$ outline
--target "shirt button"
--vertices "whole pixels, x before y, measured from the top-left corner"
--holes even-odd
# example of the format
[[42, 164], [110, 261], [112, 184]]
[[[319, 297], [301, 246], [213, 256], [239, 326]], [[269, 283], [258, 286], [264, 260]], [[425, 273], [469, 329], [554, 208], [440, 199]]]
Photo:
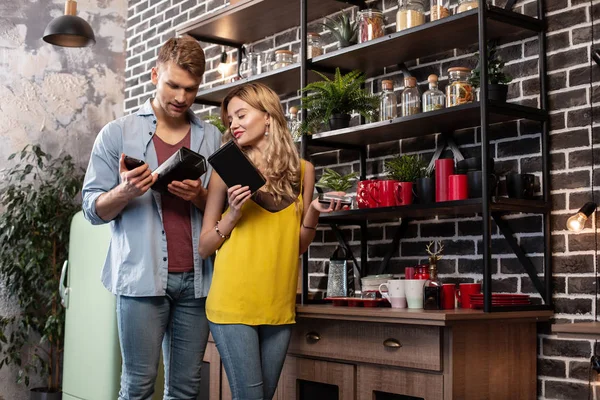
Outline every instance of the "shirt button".
[[155, 120], [153, 120], [153, 124], [156, 124], [157, 121]]
[[162, 232], [163, 236], [165, 233], [164, 229]]
[[152, 132], [148, 132], [149, 135], [152, 135]]
[[167, 261], [167, 257], [163, 257], [163, 261]]

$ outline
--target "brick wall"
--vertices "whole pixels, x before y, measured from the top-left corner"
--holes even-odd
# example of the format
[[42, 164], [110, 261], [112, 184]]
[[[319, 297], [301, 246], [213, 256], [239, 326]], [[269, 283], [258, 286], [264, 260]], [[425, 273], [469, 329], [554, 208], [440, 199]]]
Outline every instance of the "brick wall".
[[[594, 220], [580, 234], [569, 233], [565, 228], [566, 219], [591, 198], [590, 186], [593, 175], [597, 202], [600, 197], [600, 69], [593, 63], [593, 86], [590, 90], [590, 45], [592, 41], [591, 16], [595, 15], [594, 42], [600, 48], [600, 1], [596, 0], [591, 9], [589, 0], [547, 0], [548, 32], [548, 70], [551, 141], [552, 241], [555, 318], [557, 323], [593, 320], [598, 306], [595, 295], [597, 255], [594, 250]], [[228, 5], [222, 1], [176, 0], [129, 2], [127, 37], [126, 95], [125, 112], [132, 112], [152, 94], [149, 72], [159, 47], [167, 38], [173, 36], [175, 26], [191, 18]], [[425, 246], [430, 240], [443, 240], [445, 247], [444, 258], [440, 264], [441, 279], [451, 282], [468, 282], [481, 279], [481, 218], [474, 215], [466, 218], [438, 218], [414, 221], [390, 262], [389, 271], [399, 273], [406, 266], [426, 261]], [[559, 339], [550, 333], [549, 326], [541, 326], [539, 336], [539, 399], [585, 399], [588, 395], [589, 358], [595, 345], [592, 341]], [[490, 152], [496, 161], [496, 170], [500, 175], [513, 171], [541, 175], [540, 125], [522, 121], [492, 127]], [[537, 37], [501, 46], [499, 51], [513, 80], [509, 88], [509, 101], [529, 105], [539, 105], [538, 54]], [[535, 289], [494, 224], [492, 241], [494, 291], [535, 293]], [[435, 135], [369, 146], [367, 168], [369, 176], [381, 176], [385, 159], [395, 155], [419, 153], [430, 158], [438, 141]], [[407, 63], [423, 88], [430, 73], [438, 73], [443, 89], [446, 79], [449, 66], [474, 66], [474, 48], [454, 50]], [[538, 215], [514, 215], [508, 219], [518, 241], [540, 272], [543, 258], [542, 218]], [[316, 293], [326, 288], [327, 261], [336, 245], [335, 237], [329, 229], [322, 227], [309, 251], [310, 289]], [[369, 224], [369, 266], [378, 265], [388, 248], [398, 221]], [[312, 156], [318, 175], [325, 165], [344, 172], [358, 170], [358, 156], [352, 151], [333, 151]], [[290, 29], [253, 44], [256, 51], [282, 48], [299, 51], [299, 29]], [[216, 70], [222, 47], [203, 43], [207, 58], [207, 68], [202, 87], [217, 85], [225, 81]], [[455, 138], [465, 156], [480, 154], [480, 135], [476, 129], [457, 132]], [[395, 30], [396, 1], [385, 0], [374, 3], [384, 9], [390, 32]], [[358, 227], [346, 227], [342, 230], [359, 256], [360, 231]], [[327, 52], [336, 48], [332, 38], [317, 25], [310, 24], [308, 29], [322, 32]], [[536, 2], [520, 2], [515, 9], [529, 15], [536, 15]], [[384, 78], [393, 79], [398, 93], [402, 88], [402, 74], [389, 68]], [[597, 144], [595, 169], [591, 167], [590, 146], [592, 140]], [[381, 76], [368, 81], [369, 88], [379, 91]], [[297, 96], [283, 99], [286, 108], [299, 102]], [[593, 130], [590, 122], [590, 96], [595, 107]], [[197, 106], [196, 112], [203, 115], [216, 110]], [[230, 56], [236, 56], [232, 50], [225, 48]], [[506, 191], [501, 180], [500, 191]]]

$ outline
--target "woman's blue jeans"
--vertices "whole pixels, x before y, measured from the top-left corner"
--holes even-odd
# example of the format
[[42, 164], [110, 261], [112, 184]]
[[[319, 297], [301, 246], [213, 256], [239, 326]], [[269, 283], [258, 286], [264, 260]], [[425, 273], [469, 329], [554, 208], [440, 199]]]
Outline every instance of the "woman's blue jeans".
[[122, 358], [121, 388], [119, 394], [119, 400], [143, 400], [152, 399], [162, 344], [165, 377], [164, 400], [196, 400], [200, 389], [200, 371], [209, 332], [205, 311], [205, 298], [194, 298], [194, 272], [184, 273], [169, 274], [166, 295], [155, 297], [135, 297], [117, 296], [117, 319]]
[[271, 400], [276, 390], [290, 340], [292, 325], [265, 325], [253, 326], [238, 324], [216, 324], [209, 321], [209, 326], [224, 366], [231, 389], [233, 400]]

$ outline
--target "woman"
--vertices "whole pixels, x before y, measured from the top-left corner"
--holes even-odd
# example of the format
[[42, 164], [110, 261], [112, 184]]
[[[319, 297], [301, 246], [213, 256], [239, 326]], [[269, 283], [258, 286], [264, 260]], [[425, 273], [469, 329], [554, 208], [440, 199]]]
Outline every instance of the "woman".
[[[270, 88], [254, 82], [232, 90], [222, 102], [221, 117], [229, 128], [224, 138], [235, 140], [266, 178], [267, 184], [253, 195], [248, 188], [238, 185], [228, 188], [218, 174], [214, 173], [210, 183], [199, 247], [200, 254], [204, 258], [219, 250], [216, 257], [214, 275], [206, 305], [207, 316], [212, 334], [224, 364], [234, 399], [253, 400], [271, 399], [276, 389], [290, 339], [291, 327], [295, 320], [295, 302], [298, 274], [299, 255], [306, 251], [314, 237], [320, 213], [341, 209], [340, 204], [323, 205], [312, 199], [315, 179], [314, 166], [300, 159], [290, 134], [278, 96]], [[225, 200], [230, 207], [222, 214]]]

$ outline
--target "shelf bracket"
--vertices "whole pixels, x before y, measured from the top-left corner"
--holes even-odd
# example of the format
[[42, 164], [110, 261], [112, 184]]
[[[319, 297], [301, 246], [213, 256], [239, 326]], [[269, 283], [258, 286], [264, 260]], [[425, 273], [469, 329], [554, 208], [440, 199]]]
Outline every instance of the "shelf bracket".
[[508, 0], [504, 8], [506, 10], [511, 11], [514, 6], [516, 2], [516, 0]]
[[413, 76], [406, 66], [404, 62], [397, 64], [397, 66], [399, 69], [403, 74], [404, 78], [412, 77]]
[[528, 275], [537, 290], [546, 304], [548, 304], [545, 294], [546, 292], [543, 284], [537, 275], [537, 272], [534, 266], [530, 260], [525, 254], [515, 239], [512, 231], [507, 222], [503, 219], [499, 213], [492, 213], [492, 217], [510, 246]]
[[451, 133], [441, 132], [438, 138], [438, 144], [430, 162], [426, 169], [429, 174], [433, 171], [435, 165], [435, 161], [440, 157], [443, 151], [448, 147], [452, 152], [455, 160], [460, 161], [465, 159], [462, 153], [455, 142]]
[[402, 218], [401, 222], [397, 229], [395, 233], [391, 244], [387, 252], [375, 273], [376, 275], [383, 274], [386, 270], [390, 260], [399, 244], [401, 239], [405, 236], [410, 220], [409, 218]]

